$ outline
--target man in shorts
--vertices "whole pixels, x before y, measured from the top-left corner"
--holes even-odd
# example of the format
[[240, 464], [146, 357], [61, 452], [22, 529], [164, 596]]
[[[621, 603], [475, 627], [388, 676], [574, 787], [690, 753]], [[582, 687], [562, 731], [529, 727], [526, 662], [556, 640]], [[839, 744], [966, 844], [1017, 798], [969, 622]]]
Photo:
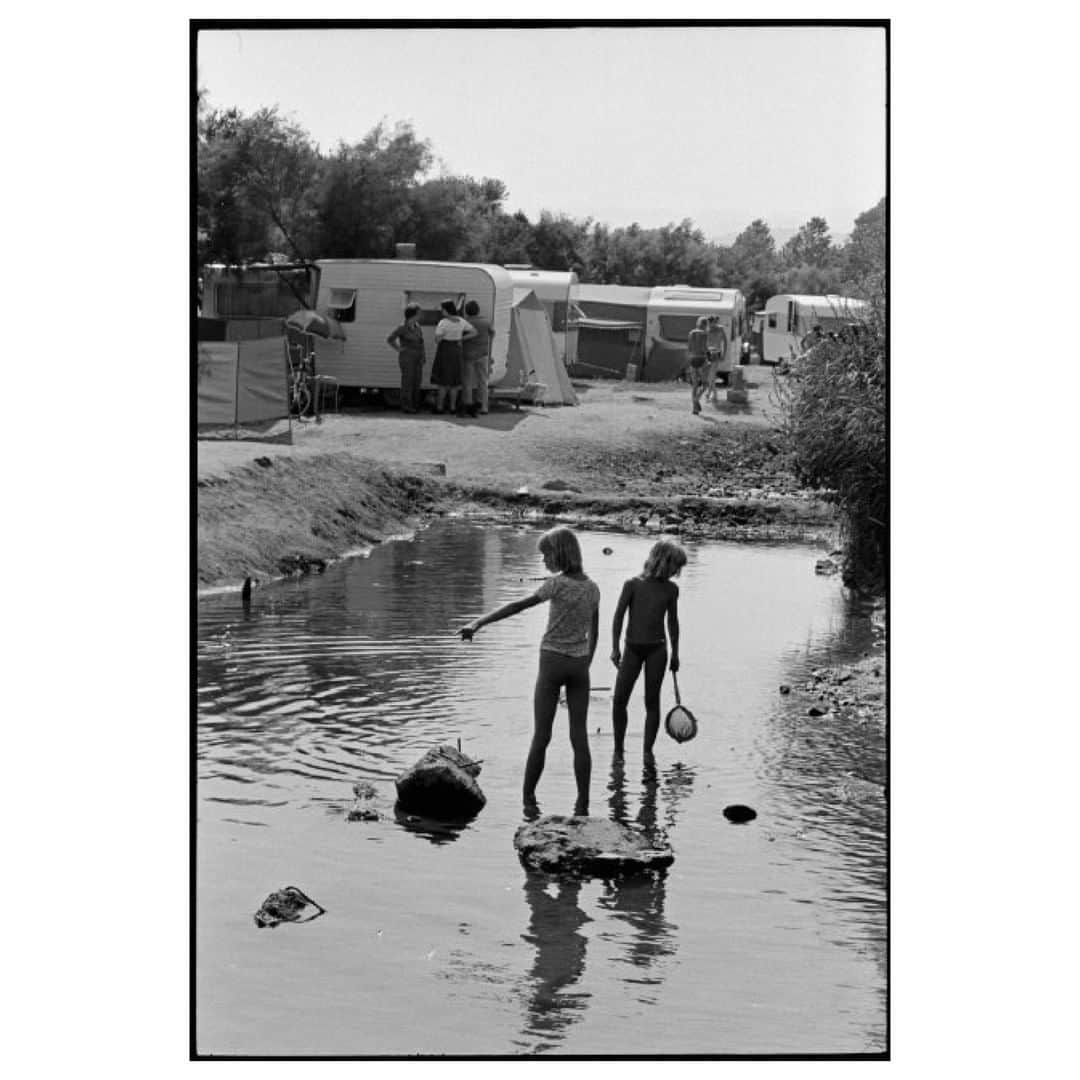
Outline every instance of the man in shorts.
[[720, 401], [716, 387], [717, 370], [726, 357], [728, 345], [727, 336], [721, 325], [721, 316], [710, 316], [706, 332], [706, 347], [707, 363], [705, 373], [705, 395], [707, 400], [711, 400], [714, 405]]
[[703, 316], [698, 318], [695, 328], [691, 330], [687, 340], [688, 363], [687, 373], [691, 388], [693, 414], [699, 414], [701, 410], [700, 400], [705, 386], [706, 370], [708, 366], [707, 347], [707, 317]]

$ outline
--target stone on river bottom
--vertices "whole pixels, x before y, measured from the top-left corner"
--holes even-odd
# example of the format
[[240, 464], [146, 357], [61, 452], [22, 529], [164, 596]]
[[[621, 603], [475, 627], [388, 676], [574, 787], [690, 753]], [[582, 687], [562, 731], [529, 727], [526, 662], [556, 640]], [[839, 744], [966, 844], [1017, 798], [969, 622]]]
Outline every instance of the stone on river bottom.
[[655, 843], [642, 832], [613, 821], [595, 818], [548, 815], [523, 825], [515, 832], [514, 843], [522, 862], [527, 868], [551, 873], [564, 872], [602, 877], [622, 875], [665, 868], [673, 863], [674, 855], [669, 846]]

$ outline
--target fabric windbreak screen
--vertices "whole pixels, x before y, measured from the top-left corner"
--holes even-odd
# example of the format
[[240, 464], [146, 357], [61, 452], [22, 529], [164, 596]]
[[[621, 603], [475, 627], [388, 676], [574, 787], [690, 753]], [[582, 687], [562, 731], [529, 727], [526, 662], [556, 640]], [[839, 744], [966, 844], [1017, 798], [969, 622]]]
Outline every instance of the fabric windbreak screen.
[[197, 364], [197, 423], [211, 425], [233, 425], [236, 421], [236, 384], [238, 355], [240, 347], [237, 343], [213, 342], [198, 343]]
[[239, 344], [239, 375], [237, 383], [236, 422], [240, 424], [273, 420], [288, 417], [287, 363], [283, 337], [244, 342]]

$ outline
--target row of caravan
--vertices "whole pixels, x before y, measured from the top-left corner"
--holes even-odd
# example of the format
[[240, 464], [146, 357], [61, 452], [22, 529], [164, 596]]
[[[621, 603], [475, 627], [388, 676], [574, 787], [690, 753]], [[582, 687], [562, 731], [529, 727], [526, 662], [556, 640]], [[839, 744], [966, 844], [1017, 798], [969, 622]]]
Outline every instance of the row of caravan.
[[[537, 270], [531, 267], [408, 260], [324, 259], [313, 264], [211, 269], [201, 295], [201, 315], [229, 326], [229, 332], [259, 336], [262, 326], [275, 330], [282, 316], [304, 306], [332, 315], [341, 329], [341, 337], [318, 344], [319, 370], [345, 386], [389, 389], [401, 384], [396, 354], [386, 343], [387, 334], [401, 321], [406, 305], [419, 304], [429, 358], [435, 354], [434, 332], [444, 299], [453, 299], [460, 309], [472, 299], [493, 328], [491, 385], [516, 386], [529, 379], [548, 384], [552, 402], [569, 396], [566, 376], [624, 378], [656, 382], [677, 378], [686, 366], [687, 337], [701, 316], [715, 316], [728, 344], [719, 372], [728, 373], [742, 356], [744, 339], [753, 341], [763, 361], [773, 364], [800, 350], [802, 339], [818, 324], [826, 330], [859, 316], [865, 305], [845, 297], [784, 295], [771, 297], [764, 310], [748, 317], [744, 295], [739, 290], [673, 286], [642, 287], [580, 284], [575, 273]], [[549, 339], [542, 347], [537, 336]]]

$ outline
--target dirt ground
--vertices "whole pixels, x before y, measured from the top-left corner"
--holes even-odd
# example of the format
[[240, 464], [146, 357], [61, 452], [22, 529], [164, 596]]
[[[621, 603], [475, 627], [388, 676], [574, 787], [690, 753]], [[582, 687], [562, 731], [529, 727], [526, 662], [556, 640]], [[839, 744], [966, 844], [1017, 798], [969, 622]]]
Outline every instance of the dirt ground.
[[659, 481], [667, 494], [761, 494], [765, 489], [793, 493], [799, 489], [779, 454], [777, 440], [768, 438], [777, 414], [771, 399], [772, 369], [749, 366], [750, 402], [745, 406], [727, 404], [722, 387], [719, 406], [706, 404], [700, 416], [691, 415], [689, 391], [685, 385], [608, 382], [575, 382], [579, 406], [524, 407], [518, 412], [508, 403], [497, 403], [488, 415], [466, 420], [428, 413], [408, 415], [376, 405], [325, 414], [321, 422], [292, 423], [293, 446], [241, 440], [199, 440], [198, 477], [218, 476], [265, 455], [295, 458], [307, 455], [344, 453], [395, 466], [444, 466], [447, 481], [510, 489], [559, 479], [591, 494], [613, 493], [656, 494]]

